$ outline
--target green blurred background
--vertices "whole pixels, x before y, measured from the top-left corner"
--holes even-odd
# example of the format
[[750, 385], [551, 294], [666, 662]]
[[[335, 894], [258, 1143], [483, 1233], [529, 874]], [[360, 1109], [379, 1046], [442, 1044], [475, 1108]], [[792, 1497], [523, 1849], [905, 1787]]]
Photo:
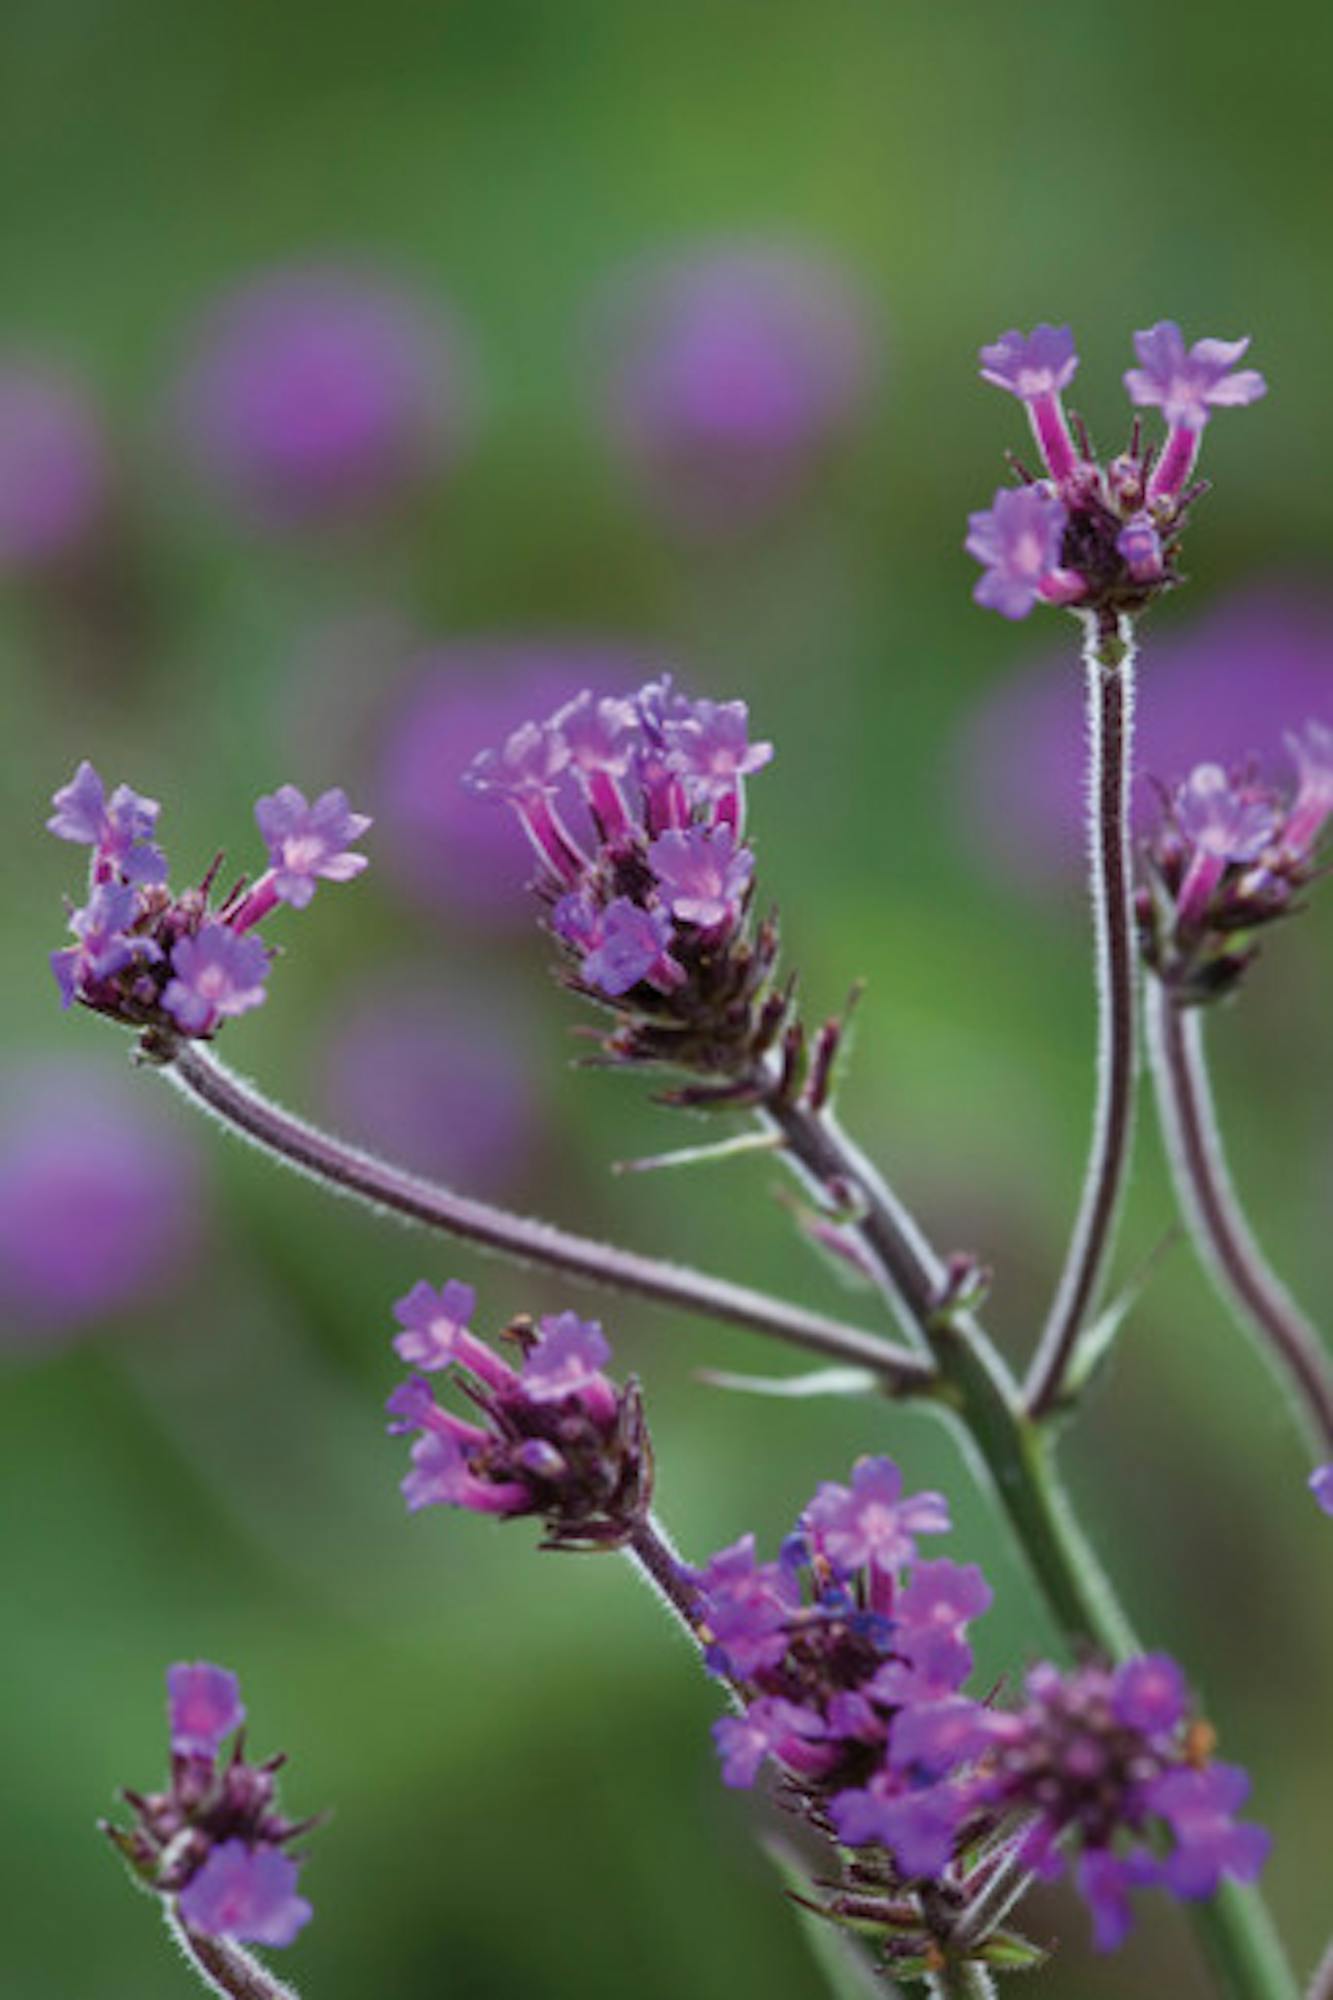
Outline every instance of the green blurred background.
[[[119, 1085], [128, 1047], [100, 1021], [59, 1017], [45, 962], [79, 858], [39, 835], [48, 797], [82, 755], [159, 797], [179, 880], [224, 843], [243, 862], [254, 795], [283, 780], [370, 795], [379, 739], [417, 649], [488, 638], [625, 647], [717, 695], [744, 694], [780, 756], [753, 790], [761, 865], [815, 1009], [866, 975], [847, 1110], [944, 1242], [996, 1263], [995, 1322], [1016, 1353], [1030, 1337], [1074, 1201], [1089, 1104], [1090, 997], [1079, 899], [999, 877], [976, 850], [952, 745], [982, 702], [1062, 636], [975, 612], [961, 523], [990, 497], [1019, 413], [975, 383], [974, 349], [1009, 325], [1070, 318], [1082, 337], [1081, 403], [1097, 428], [1120, 424], [1129, 331], [1171, 314], [1193, 335], [1250, 330], [1273, 395], [1209, 435], [1206, 470], [1218, 483], [1190, 539], [1191, 589], [1155, 617], [1150, 649], [1267, 576], [1317, 573], [1333, 521], [1327, 450], [1330, 15], [1304, 0], [1267, 6], [806, 4], [381, 0], [377, 8], [13, 0], [0, 33], [1, 346], [73, 370], [106, 412], [116, 469], [115, 522], [86, 564], [2, 583], [10, 1098], [40, 1058]], [[489, 1317], [564, 1304], [565, 1291], [354, 1213], [199, 1127], [154, 1079], [133, 1086], [199, 1160], [204, 1246], [165, 1288], [54, 1332], [14, 1311], [4, 1344], [3, 1954], [8, 1990], [26, 2000], [167, 2000], [186, 1978], [93, 1830], [119, 1783], [152, 1784], [163, 1763], [162, 1666], [204, 1655], [241, 1672], [258, 1747], [291, 1750], [290, 1806], [335, 1809], [305, 1873], [318, 1916], [286, 1963], [313, 1999], [547, 1996], [813, 2000], [821, 1985], [749, 1835], [759, 1808], [720, 1790], [706, 1731], [717, 1703], [622, 1564], [536, 1560], [528, 1530], [400, 1510], [401, 1446], [382, 1436], [390, 1303], [419, 1275], [476, 1281]], [[1179, 1250], [1157, 1277], [1067, 1455], [1070, 1481], [1147, 1638], [1186, 1660], [1277, 1837], [1270, 1898], [1303, 1964], [1328, 1930], [1329, 1528], [1309, 1503], [1295, 1434], [1262, 1372]], [[836, 1284], [793, 1237], [762, 1158], [684, 1176], [613, 1180], [610, 1161], [697, 1137], [632, 1083], [569, 1069], [571, 1004], [551, 991], [536, 938], [435, 914], [379, 870], [286, 923], [269, 1005], [228, 1032], [227, 1056], [295, 1105], [327, 1108], [329, 1036], [370, 973], [449, 1013], [460, 991], [535, 1078], [537, 1134], [490, 1174], [516, 1202], [828, 1305]], [[204, 497], [173, 443], [170, 387], [199, 311], [261, 269], [311, 259], [370, 260], [449, 308], [465, 331], [478, 385], [470, 445], [448, 477], [386, 520], [333, 534], [262, 532]], [[836, 262], [864, 301], [879, 374], [852, 427], [788, 503], [734, 533], [693, 533], [662, 517], [606, 445], [589, 313], [627, 266], [722, 237], [794, 246]], [[744, 1402], [699, 1385], [700, 1367], [787, 1366], [752, 1340], [636, 1307], [604, 1309], [620, 1353], [647, 1379], [665, 1517], [698, 1554], [752, 1526], [775, 1541], [816, 1481], [884, 1448], [956, 1503], [955, 1553], [982, 1559], [1001, 1589], [979, 1645], [983, 1674], [1011, 1673], [1048, 1643], [1042, 1617], [952, 1441], [924, 1417], [856, 1404]], [[1333, 1293], [1327, 1005], [1333, 931], [1326, 908], [1275, 942], [1243, 1005], [1216, 1024], [1219, 1083], [1259, 1231], [1315, 1308]], [[1153, 1908], [1117, 1961], [1086, 1958], [1084, 1913], [1058, 1892], [1032, 1908], [1032, 1929], [1063, 1948], [1038, 1985], [1053, 1997], [1206, 1992], [1184, 1920]], [[1125, 1264], [1161, 1235], [1167, 1196], [1146, 1119]]]

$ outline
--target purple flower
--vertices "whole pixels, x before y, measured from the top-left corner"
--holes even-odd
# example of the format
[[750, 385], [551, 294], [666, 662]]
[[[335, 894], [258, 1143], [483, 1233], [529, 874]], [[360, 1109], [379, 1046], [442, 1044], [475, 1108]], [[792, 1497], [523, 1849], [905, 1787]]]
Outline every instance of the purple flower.
[[1151, 1654], [1126, 1662], [1116, 1670], [1112, 1690], [1112, 1700], [1116, 1715], [1126, 1727], [1140, 1730], [1149, 1735], [1175, 1730], [1187, 1713], [1188, 1691], [1183, 1673], [1175, 1661], [1165, 1654]]
[[631, 274], [609, 314], [609, 416], [615, 440], [648, 495], [677, 523], [707, 535], [757, 523], [781, 505], [803, 484], [829, 445], [846, 433], [867, 399], [873, 373], [868, 316], [843, 275], [822, 260], [789, 251], [722, 247]]
[[468, 1366], [466, 1356], [477, 1343], [467, 1327], [476, 1306], [475, 1288], [451, 1279], [438, 1292], [422, 1281], [394, 1306], [394, 1313], [404, 1331], [395, 1337], [393, 1345], [400, 1358], [412, 1366], [428, 1370], [440, 1369], [460, 1360]]
[[179, 1663], [167, 1668], [167, 1680], [171, 1747], [175, 1754], [214, 1759], [224, 1738], [240, 1727], [246, 1716], [237, 1675], [227, 1670], [202, 1661], [191, 1664]]
[[1080, 1891], [1093, 1917], [1093, 1947], [1100, 1953], [1120, 1948], [1132, 1928], [1131, 1890], [1152, 1885], [1160, 1879], [1160, 1872], [1151, 1855], [1140, 1849], [1133, 1849], [1123, 1856], [1104, 1849], [1088, 1849], [1079, 1860], [1077, 1878]]
[[1026, 402], [1064, 390], [1072, 380], [1079, 364], [1071, 327], [1040, 323], [1029, 336], [1014, 329], [980, 350], [981, 378], [1008, 391]]
[[929, 1492], [902, 1498], [902, 1476], [897, 1466], [886, 1458], [863, 1458], [854, 1465], [850, 1489], [834, 1483], [824, 1483], [805, 1512], [804, 1523], [830, 1561], [846, 1574], [869, 1564], [885, 1572], [895, 1571], [914, 1558], [916, 1535], [947, 1532], [950, 1525], [947, 1504], [941, 1495]]
[[1164, 321], [1134, 335], [1134, 345], [1140, 366], [1125, 373], [1124, 383], [1135, 405], [1160, 405], [1168, 423], [1201, 431], [1213, 407], [1248, 405], [1262, 397], [1268, 388], [1263, 376], [1253, 369], [1234, 370], [1251, 343], [1248, 337], [1233, 341], [1201, 339], [1187, 350], [1178, 324]]
[[1333, 1462], [1321, 1466], [1311, 1475], [1308, 1483], [1318, 1505], [1327, 1515], [1333, 1516]]
[[517, 1481], [491, 1480], [476, 1476], [464, 1448], [454, 1435], [431, 1429], [418, 1438], [412, 1449], [412, 1468], [400, 1484], [408, 1510], [414, 1512], [431, 1505], [447, 1505], [479, 1513], [515, 1516], [532, 1511], [529, 1488]]
[[162, 1005], [184, 1032], [199, 1035], [209, 1034], [221, 1019], [235, 1017], [262, 1003], [266, 997], [264, 986], [270, 967], [269, 953], [257, 936], [239, 935], [224, 924], [207, 919], [195, 935], [181, 938], [171, 954], [172, 977], [162, 995]]
[[1298, 792], [1282, 831], [1282, 845], [1290, 853], [1303, 858], [1312, 851], [1333, 809], [1333, 728], [1311, 720], [1301, 733], [1289, 733], [1285, 741], [1298, 771]]
[[57, 1066], [30, 1063], [5, 1070], [0, 1125], [0, 1312], [6, 1345], [27, 1343], [100, 1322], [132, 1308], [140, 1315], [186, 1271], [199, 1250], [205, 1201], [193, 1136], [105, 1067], [66, 1060]]
[[110, 481], [107, 444], [100, 419], [81, 388], [50, 369], [9, 359], [0, 363], [0, 572], [34, 571], [80, 554], [93, 538], [108, 508]]
[[719, 1653], [718, 1671], [750, 1675], [783, 1660], [788, 1645], [787, 1626], [800, 1601], [799, 1584], [783, 1565], [756, 1563], [754, 1535], [747, 1535], [712, 1557], [706, 1567], [695, 1574], [703, 1618]]
[[165, 881], [167, 868], [164, 855], [150, 842], [160, 810], [158, 802], [138, 794], [127, 785], [119, 785], [108, 800], [103, 782], [90, 761], [80, 763], [73, 779], [53, 795], [54, 814], [46, 821], [47, 829], [61, 839], [92, 847], [95, 878], [105, 880], [116, 874], [135, 884], [155, 884]]
[[770, 762], [775, 752], [771, 741], [750, 742], [747, 704], [738, 700], [722, 703], [703, 700], [681, 704], [680, 711], [666, 720], [663, 729], [671, 767], [711, 794], [729, 791], [739, 779], [757, 772]]
[[900, 1710], [890, 1728], [889, 1753], [891, 1766], [918, 1783], [934, 1781], [976, 1758], [986, 1747], [992, 1734], [988, 1710], [969, 1700], [956, 1698], [921, 1703]]
[[256, 802], [255, 815], [261, 836], [268, 848], [273, 872], [273, 888], [277, 899], [299, 909], [309, 905], [319, 879], [342, 883], [352, 879], [367, 867], [367, 856], [347, 851], [351, 843], [361, 837], [373, 823], [370, 817], [350, 810], [345, 792], [339, 788], [326, 791], [311, 805], [294, 785], [285, 785]]
[[666, 991], [680, 980], [679, 968], [669, 954], [672, 937], [671, 917], [664, 908], [645, 909], [622, 896], [614, 899], [603, 913], [599, 941], [583, 958], [582, 973], [587, 983], [616, 999], [646, 980]]
[[1224, 1874], [1242, 1882], [1252, 1882], [1262, 1870], [1272, 1841], [1265, 1829], [1253, 1824], [1237, 1824], [1233, 1818], [1248, 1796], [1250, 1786], [1247, 1774], [1237, 1766], [1213, 1764], [1204, 1769], [1178, 1768], [1155, 1780], [1144, 1792], [1144, 1804], [1169, 1823], [1176, 1845], [1161, 1866], [1162, 1880], [1174, 1894], [1190, 1901], [1214, 1895]]
[[1215, 763], [1198, 765], [1175, 794], [1174, 809], [1179, 827], [1191, 844], [1207, 855], [1223, 862], [1254, 860], [1272, 840], [1277, 826], [1277, 815], [1270, 798], [1245, 786], [1234, 784], [1225, 769]]
[[273, 1846], [252, 1846], [233, 1838], [213, 1848], [204, 1863], [179, 1894], [178, 1913], [189, 1926], [208, 1935], [278, 1947], [291, 1943], [313, 1914], [310, 1904], [296, 1893], [298, 1863]]
[[903, 1625], [919, 1630], [960, 1634], [972, 1620], [983, 1615], [990, 1608], [994, 1594], [977, 1564], [960, 1565], [947, 1558], [916, 1562], [909, 1581], [896, 1600], [896, 1615]]
[[70, 927], [80, 941], [72, 951], [72, 961], [64, 952], [52, 955], [64, 1002], [67, 1006], [78, 983], [85, 978], [96, 980], [108, 979], [133, 961], [136, 955], [157, 955], [157, 948], [149, 940], [132, 938], [128, 933], [140, 914], [138, 891], [127, 885], [105, 883], [95, 888], [87, 905], [70, 919]]
[[748, 847], [737, 847], [735, 833], [728, 824], [667, 831], [650, 844], [648, 859], [674, 918], [709, 930], [734, 923], [753, 873], [754, 855]]
[[1014, 621], [1025, 617], [1040, 597], [1063, 594], [1060, 558], [1068, 514], [1062, 502], [1044, 486], [1032, 485], [997, 492], [992, 509], [970, 515], [965, 548], [986, 571], [973, 589], [974, 601]]
[[1026, 404], [1035, 439], [1051, 476], [1059, 485], [1070, 481], [1080, 466], [1062, 406], [1061, 392], [1072, 379], [1079, 365], [1071, 329], [1042, 323], [1026, 336], [1015, 330], [980, 351], [982, 378], [1014, 394]]
[[731, 1788], [751, 1788], [762, 1764], [769, 1755], [782, 1758], [786, 1749], [799, 1756], [803, 1744], [817, 1741], [828, 1734], [824, 1719], [814, 1711], [781, 1698], [765, 1697], [751, 1703], [741, 1715], [721, 1718], [711, 1728], [722, 1763], [723, 1784]]
[[900, 1790], [896, 1779], [887, 1772], [879, 1772], [866, 1788], [843, 1791], [829, 1801], [829, 1815], [840, 1841], [849, 1846], [882, 1845], [891, 1852], [904, 1879], [935, 1879], [948, 1867], [966, 1810], [966, 1795], [946, 1783], [911, 1791]]
[[540, 1321], [541, 1334], [523, 1366], [521, 1377], [524, 1392], [535, 1402], [559, 1402], [571, 1396], [601, 1404], [608, 1395], [615, 1396], [603, 1372], [612, 1352], [598, 1322], [582, 1322], [575, 1313], [567, 1311], [557, 1316], [547, 1316]]
[[455, 329], [436, 309], [401, 286], [355, 270], [313, 266], [267, 274], [222, 300], [198, 335], [197, 349], [178, 392], [179, 418], [194, 459], [209, 485], [266, 525], [314, 522], [385, 506], [437, 475], [456, 457], [470, 427], [469, 398]]

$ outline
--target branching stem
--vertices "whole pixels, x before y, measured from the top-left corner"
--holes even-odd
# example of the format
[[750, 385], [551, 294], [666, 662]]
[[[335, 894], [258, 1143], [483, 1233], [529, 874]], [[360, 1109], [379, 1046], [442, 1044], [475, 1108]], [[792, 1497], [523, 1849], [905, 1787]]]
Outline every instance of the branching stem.
[[1084, 653], [1090, 753], [1088, 794], [1091, 886], [1098, 1001], [1098, 1081], [1093, 1136], [1079, 1209], [1053, 1302], [1028, 1376], [1024, 1401], [1033, 1416], [1042, 1417], [1058, 1405], [1078, 1342], [1096, 1306], [1111, 1251], [1130, 1160], [1137, 1062], [1136, 958], [1131, 899], [1129, 806], [1134, 698], [1134, 638], [1128, 617], [1106, 622], [1088, 618]]
[[1177, 1006], [1159, 981], [1151, 980], [1147, 994], [1148, 1043], [1158, 1111], [1177, 1194], [1201, 1262], [1218, 1291], [1253, 1337], [1289, 1392], [1293, 1394], [1318, 1458], [1333, 1458], [1333, 1356], [1268, 1263], [1249, 1226], [1228, 1172], [1207, 1066], [1202, 1008]]
[[928, 1364], [878, 1336], [721, 1278], [580, 1236], [537, 1219], [524, 1217], [412, 1175], [332, 1136], [278, 1106], [198, 1044], [181, 1043], [163, 1070], [189, 1098], [266, 1152], [329, 1186], [410, 1220], [529, 1263], [553, 1268], [566, 1275], [775, 1337], [819, 1355], [873, 1370], [891, 1396], [925, 1392], [933, 1379]]

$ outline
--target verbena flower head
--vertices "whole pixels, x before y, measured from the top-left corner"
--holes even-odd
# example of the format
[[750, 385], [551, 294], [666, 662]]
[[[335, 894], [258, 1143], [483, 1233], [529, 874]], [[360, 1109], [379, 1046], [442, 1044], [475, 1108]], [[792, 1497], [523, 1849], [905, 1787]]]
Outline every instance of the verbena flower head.
[[[613, 1013], [616, 1025], [602, 1046], [616, 1063], [659, 1063], [702, 1073], [700, 1082], [674, 1094], [679, 1101], [734, 1102], [765, 1093], [764, 1061], [781, 1040], [786, 1048], [800, 1032], [791, 1017], [789, 993], [776, 984], [776, 925], [752, 917], [754, 856], [744, 837], [745, 781], [771, 759], [772, 745], [752, 738], [744, 702], [688, 701], [665, 677], [623, 697], [577, 696], [543, 723], [526, 723], [500, 747], [477, 757], [466, 781], [471, 790], [502, 800], [514, 811], [538, 860], [535, 889], [559, 949], [566, 984]], [[573, 805], [565, 788], [571, 776], [577, 789]]]
[[869, 314], [844, 275], [822, 260], [788, 251], [736, 247], [685, 257], [632, 275], [613, 305], [609, 330], [608, 415], [615, 443], [647, 496], [672, 520], [697, 533], [716, 534], [759, 523], [798, 491], [866, 405], [874, 374]]
[[359, 514], [394, 503], [448, 468], [472, 424], [457, 333], [431, 305], [383, 276], [329, 266], [311, 266], [270, 273], [232, 293], [212, 309], [177, 395], [179, 420], [188, 447], [206, 481], [239, 509], [265, 525], [309, 524]]
[[1016, 491], [998, 493], [991, 511], [972, 516], [966, 548], [986, 569], [974, 593], [979, 604], [1021, 619], [1040, 599], [1111, 619], [1140, 610], [1176, 581], [1179, 534], [1198, 489], [1190, 486], [1204, 424], [1212, 407], [1249, 403], [1265, 392], [1264, 379], [1252, 370], [1229, 372], [1249, 343], [1203, 340], [1187, 351], [1177, 326], [1167, 321], [1134, 338], [1141, 365], [1125, 377], [1133, 403], [1161, 405], [1169, 427], [1164, 447], [1145, 446], [1137, 417], [1125, 452], [1105, 464], [1096, 461], [1083, 424], [1067, 418], [1062, 399], [1078, 365], [1071, 329], [1042, 323], [1030, 335], [1013, 330], [981, 350], [981, 376], [1024, 402], [1041, 460], [1041, 474], [1014, 463], [1022, 483]]
[[328, 792], [312, 806], [290, 785], [258, 805], [257, 813], [275, 864], [250, 887], [243, 878], [215, 905], [211, 895], [222, 861], [219, 855], [198, 885], [174, 895], [167, 885], [167, 861], [153, 839], [160, 807], [122, 784], [109, 794], [95, 768], [85, 760], [69, 783], [55, 794], [48, 827], [57, 837], [89, 848], [88, 900], [68, 921], [76, 943], [53, 952], [50, 963], [65, 1006], [75, 1001], [143, 1032], [145, 1053], [167, 1056], [177, 1037], [210, 1038], [224, 1021], [263, 1003], [272, 953], [254, 930], [283, 900], [302, 908], [314, 893], [316, 880], [348, 881], [367, 864], [346, 847], [371, 825], [365, 816], [351, 812], [341, 791]]
[[[530, 1514], [544, 1522], [544, 1548], [597, 1549], [621, 1546], [645, 1516], [651, 1500], [652, 1462], [637, 1382], [616, 1385], [605, 1372], [611, 1351], [599, 1325], [568, 1312], [538, 1321], [516, 1320], [504, 1332], [515, 1351], [512, 1362], [470, 1329], [476, 1301], [472, 1288], [452, 1280], [439, 1291], [422, 1281], [394, 1307], [401, 1330], [393, 1342], [400, 1358], [420, 1371], [395, 1391], [388, 1402], [392, 1434], [418, 1433], [402, 1490], [410, 1511], [439, 1504], [507, 1519]], [[427, 1376], [441, 1374], [471, 1410], [466, 1419], [440, 1405]]]
[[111, 480], [108, 447], [100, 418], [79, 386], [47, 367], [12, 360], [0, 361], [0, 574], [36, 575], [80, 559], [96, 536], [108, 509]]
[[0, 1076], [0, 1345], [7, 1351], [115, 1323], [117, 1315], [144, 1312], [190, 1271], [202, 1246], [207, 1203], [194, 1137], [141, 1092], [97, 1062], [66, 1059], [60, 1062], [12, 1062]]
[[256, 1764], [247, 1759], [241, 1728], [246, 1715], [236, 1675], [203, 1661], [173, 1665], [167, 1673], [171, 1774], [168, 1789], [150, 1795], [128, 1790], [122, 1794], [135, 1816], [130, 1827], [103, 1827], [138, 1879], [169, 1902], [189, 1928], [213, 1937], [278, 1946], [290, 1944], [312, 1915], [311, 1905], [296, 1892], [301, 1861], [287, 1850], [314, 1822], [294, 1822], [282, 1816], [277, 1799], [277, 1772], [286, 1760], [281, 1754]]
[[1319, 844], [1333, 809], [1333, 728], [1312, 721], [1286, 739], [1296, 771], [1296, 784], [1281, 790], [1264, 782], [1253, 768], [1229, 771], [1217, 764], [1201, 764], [1164, 799], [1160, 824], [1143, 849], [1144, 882], [1136, 902], [1141, 945], [1146, 962], [1182, 1005], [1204, 1004], [1233, 990], [1257, 954], [1267, 925], [1302, 908], [1301, 893], [1319, 873]]
[[1130, 1926], [1132, 1892], [1155, 1883], [1184, 1898], [1213, 1894], [1223, 1878], [1252, 1881], [1267, 1854], [1268, 1835], [1236, 1818], [1246, 1792], [1243, 1774], [1211, 1762], [1212, 1732], [1192, 1717], [1189, 1691], [1178, 1665], [1165, 1655], [1146, 1655], [1115, 1667], [1033, 1668], [1018, 1704], [1004, 1707], [964, 1692], [972, 1667], [968, 1626], [990, 1606], [991, 1592], [977, 1567], [920, 1555], [918, 1538], [948, 1530], [948, 1508], [936, 1494], [905, 1495], [897, 1467], [883, 1458], [860, 1461], [849, 1484], [821, 1486], [774, 1563], [759, 1562], [751, 1536], [686, 1574], [708, 1662], [741, 1704], [713, 1729], [727, 1785], [753, 1785], [765, 1763], [777, 1768], [785, 1802], [848, 1849], [847, 1888], [827, 1902], [827, 1914], [879, 1932], [889, 1961], [905, 1979], [928, 1971], [940, 1911], [960, 1917], [984, 1887], [995, 1859], [1020, 1840], [1022, 1864], [1049, 1876], [1071, 1863], [1102, 1950], [1120, 1944]]

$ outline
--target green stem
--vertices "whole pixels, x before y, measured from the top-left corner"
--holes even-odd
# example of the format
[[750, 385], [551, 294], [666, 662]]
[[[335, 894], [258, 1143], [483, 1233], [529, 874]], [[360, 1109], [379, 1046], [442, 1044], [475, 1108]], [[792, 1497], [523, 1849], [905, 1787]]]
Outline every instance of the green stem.
[[[1028, 1414], [1011, 1373], [972, 1314], [940, 1308], [944, 1267], [922, 1232], [872, 1165], [829, 1115], [798, 1106], [778, 1106], [769, 1113], [783, 1133], [788, 1161], [801, 1176], [829, 1194], [854, 1195], [861, 1211], [853, 1227], [893, 1309], [933, 1358], [949, 1394], [944, 1399], [970, 1456], [984, 1468], [1033, 1578], [1072, 1656], [1092, 1651], [1115, 1662], [1142, 1652], [1129, 1621], [1068, 1502], [1055, 1469], [1050, 1426]], [[1255, 1888], [1226, 1884], [1213, 1898], [1189, 1906], [1225, 2000], [1299, 2000], [1299, 1989], [1265, 1906]]]
[[996, 1990], [994, 1981], [985, 1968], [974, 1963], [951, 1964], [930, 1976], [928, 1990], [934, 2000], [993, 2000]]

